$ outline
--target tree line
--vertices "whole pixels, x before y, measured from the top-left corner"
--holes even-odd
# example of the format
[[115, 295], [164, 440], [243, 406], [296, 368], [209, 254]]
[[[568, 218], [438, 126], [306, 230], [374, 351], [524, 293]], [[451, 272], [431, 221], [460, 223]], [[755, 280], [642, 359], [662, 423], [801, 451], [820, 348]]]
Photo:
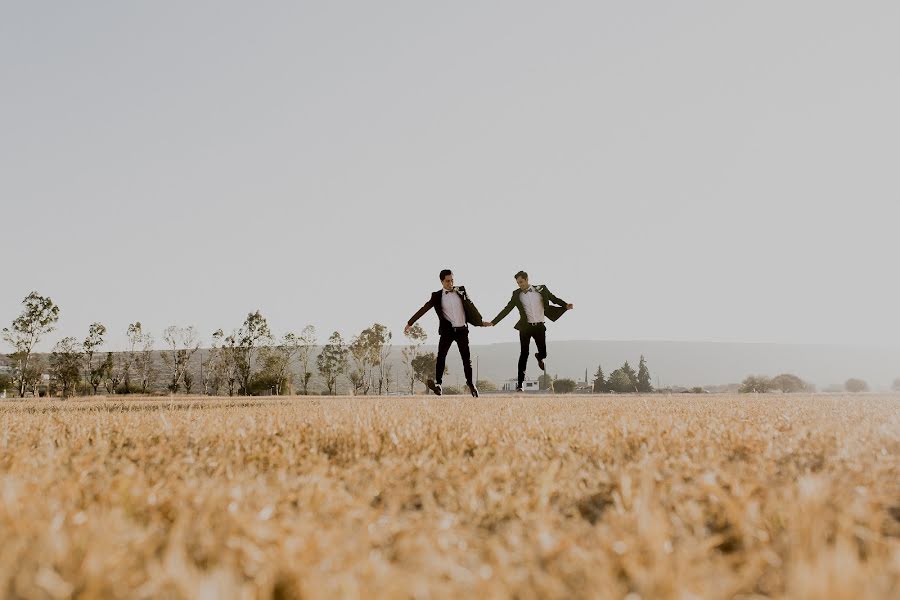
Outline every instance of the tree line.
[[654, 391], [651, 376], [645, 357], [641, 354], [638, 368], [636, 372], [626, 359], [622, 366], [612, 372], [607, 378], [599, 364], [593, 380], [593, 393], [650, 393]]
[[[415, 325], [406, 336], [408, 344], [400, 351], [405, 372], [396, 376], [388, 359], [392, 352], [392, 334], [385, 325], [375, 323], [347, 341], [335, 330], [317, 354], [317, 331], [310, 324], [297, 333], [288, 331], [279, 340], [273, 335], [266, 319], [258, 310], [248, 314], [240, 326], [227, 332], [222, 328], [212, 333], [210, 346], [203, 357], [200, 333], [192, 326], [169, 325], [162, 333], [160, 349], [154, 336], [138, 320], [128, 325], [126, 349], [120, 352], [102, 351], [109, 330], [100, 322], [91, 323], [83, 340], [68, 336], [57, 341], [46, 360], [35, 352], [38, 343], [55, 330], [61, 309], [49, 298], [33, 291], [23, 301], [24, 309], [2, 333], [2, 339], [14, 349], [8, 356], [13, 365], [11, 382], [20, 398], [45, 386], [47, 392], [65, 397], [100, 393], [101, 389], [110, 394], [152, 393], [162, 386], [171, 394], [200, 392], [208, 395], [316, 393], [311, 386], [314, 375], [319, 375], [324, 386], [322, 393], [336, 395], [340, 381], [354, 394], [384, 394], [395, 385], [414, 393], [417, 382], [423, 384], [434, 371], [437, 355], [421, 350], [428, 336], [421, 326]], [[8, 384], [0, 381], [0, 390]]]

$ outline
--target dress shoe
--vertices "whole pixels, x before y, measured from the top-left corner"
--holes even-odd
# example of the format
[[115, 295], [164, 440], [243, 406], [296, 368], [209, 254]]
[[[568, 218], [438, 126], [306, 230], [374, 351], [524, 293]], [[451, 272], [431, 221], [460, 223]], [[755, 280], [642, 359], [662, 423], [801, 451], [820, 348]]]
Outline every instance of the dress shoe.
[[477, 388], [478, 387], [473, 384], [468, 384], [469, 388], [470, 388], [471, 394], [473, 397], [478, 398], [479, 396], [479, 392]]
[[435, 395], [440, 396], [442, 395], [442, 388], [441, 384], [437, 383], [437, 385], [433, 380], [429, 379], [426, 381], [426, 385]]
[[535, 357], [537, 360], [539, 368], [543, 371], [545, 371], [545, 365], [543, 360], [538, 353], [537, 354], [536, 352]]

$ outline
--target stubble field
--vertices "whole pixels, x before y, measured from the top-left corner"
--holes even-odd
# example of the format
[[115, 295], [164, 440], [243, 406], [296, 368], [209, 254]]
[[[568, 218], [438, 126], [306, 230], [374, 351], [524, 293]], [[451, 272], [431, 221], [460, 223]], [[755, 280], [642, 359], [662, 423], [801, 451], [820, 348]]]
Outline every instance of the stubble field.
[[105, 597], [116, 598], [473, 598], [889, 598], [900, 588], [900, 405], [897, 396], [827, 397], [490, 397], [480, 398], [335, 398], [85, 401], [7, 401], [0, 403], [0, 596], [31, 598]]

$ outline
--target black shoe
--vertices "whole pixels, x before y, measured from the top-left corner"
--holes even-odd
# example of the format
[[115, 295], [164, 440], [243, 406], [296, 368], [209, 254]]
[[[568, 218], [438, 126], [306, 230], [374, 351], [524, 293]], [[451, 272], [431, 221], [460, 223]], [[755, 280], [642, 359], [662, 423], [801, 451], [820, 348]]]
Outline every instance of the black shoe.
[[440, 396], [442, 395], [442, 387], [440, 383], [436, 384], [433, 380], [429, 379], [426, 381], [426, 385], [435, 395]]
[[545, 367], [543, 359], [542, 359], [538, 353], [537, 354], [536, 352], [535, 357], [537, 360], [539, 368], [543, 371], [546, 371]]
[[477, 388], [474, 384], [468, 384], [469, 388], [470, 388], [471, 394], [473, 397], [478, 398], [479, 396], [479, 392]]
[[521, 393], [523, 392], [523, 388], [521, 386], [517, 386], [515, 390], [516, 393]]

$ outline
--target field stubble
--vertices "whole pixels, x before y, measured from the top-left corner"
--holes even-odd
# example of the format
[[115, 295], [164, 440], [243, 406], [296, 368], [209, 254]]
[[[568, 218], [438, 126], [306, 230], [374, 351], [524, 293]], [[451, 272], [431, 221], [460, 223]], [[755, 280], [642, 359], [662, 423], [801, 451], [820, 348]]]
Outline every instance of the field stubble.
[[887, 598], [900, 587], [900, 401], [895, 397], [492, 397], [476, 400], [460, 398], [344, 398], [33, 401], [0, 403], [0, 595], [32, 598], [103, 597], [280, 598], [384, 597], [651, 598]]

